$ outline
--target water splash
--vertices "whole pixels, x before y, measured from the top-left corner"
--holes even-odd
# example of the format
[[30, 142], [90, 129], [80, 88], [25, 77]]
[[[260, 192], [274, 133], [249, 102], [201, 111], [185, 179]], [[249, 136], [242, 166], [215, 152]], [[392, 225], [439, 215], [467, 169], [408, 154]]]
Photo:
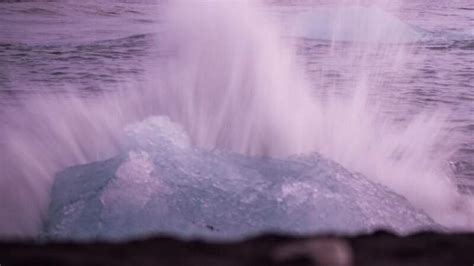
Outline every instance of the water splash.
[[[158, 102], [173, 119], [183, 124], [190, 133], [196, 145], [203, 147], [225, 149], [250, 155], [281, 156], [317, 151], [354, 171], [358, 171], [388, 186], [409, 199], [417, 206], [423, 208], [441, 223], [451, 226], [472, 226], [472, 204], [459, 195], [453, 183], [446, 163], [452, 151], [452, 143], [441, 145], [447, 137], [445, 126], [446, 114], [442, 112], [426, 112], [418, 114], [410, 121], [399, 123], [383, 110], [384, 102], [370, 97], [373, 84], [384, 74], [373, 70], [378, 65], [392, 65], [394, 71], [403, 66], [406, 46], [384, 46], [370, 34], [370, 40], [351, 44], [349, 53], [344, 54], [344, 60], [349, 63], [356, 79], [349, 90], [350, 98], [334, 94], [323, 100], [315, 97], [308, 80], [302, 75], [303, 71], [296, 62], [291, 46], [282, 41], [276, 28], [253, 5], [233, 2], [225, 4], [208, 3], [199, 5], [200, 12], [195, 12], [195, 6], [179, 3], [169, 10], [170, 32], [163, 41], [166, 46], [171, 47], [172, 59], [168, 64], [164, 63], [166, 86]], [[332, 44], [334, 50], [339, 44], [335, 39]], [[388, 20], [392, 26], [394, 18], [390, 16]], [[374, 10], [359, 8], [358, 12]], [[382, 39], [384, 35], [379, 32], [377, 36]], [[376, 19], [381, 20], [379, 12]]]
[[314, 104], [306, 80], [301, 76], [302, 70], [295, 63], [292, 51], [281, 40], [275, 28], [251, 2], [216, 3], [211, 1], [197, 4], [177, 3], [168, 10], [166, 21], [167, 32], [162, 39], [162, 45], [172, 55], [169, 61], [160, 62], [164, 73], [161, 82], [167, 85], [158, 87], [158, 105], [165, 113], [184, 125], [192, 137], [196, 145], [208, 148], [220, 148], [250, 155], [280, 156], [311, 151], [313, 145], [306, 136], [312, 131], [312, 117], [320, 112]]
[[281, 157], [316, 151], [354, 171], [358, 171], [404, 195], [416, 206], [424, 209], [438, 221], [452, 228], [473, 228], [472, 203], [459, 195], [454, 184], [450, 180], [446, 164], [453, 145], [441, 145], [448, 136], [444, 126], [445, 114], [440, 112], [417, 114], [412, 120], [399, 123], [385, 111], [384, 104], [380, 99], [371, 97], [373, 86], [383, 73], [370, 71], [379, 64], [393, 64], [395, 69], [402, 65], [405, 46], [383, 47], [373, 40], [368, 44], [354, 44], [340, 55], [339, 43], [333, 41], [328, 60], [322, 60], [320, 64], [334, 64], [339, 55], [351, 68], [355, 81], [343, 88], [348, 92], [344, 97], [335, 92], [319, 98], [322, 87], [314, 91], [301, 66], [295, 59], [293, 45], [282, 40], [273, 20], [265, 17], [260, 8], [250, 1], [202, 1], [191, 4], [179, 0], [169, 6], [164, 16], [164, 33], [159, 39], [160, 53], [167, 54], [150, 67], [149, 83], [139, 88], [118, 90], [90, 100], [76, 97], [32, 97], [19, 108], [5, 111], [2, 132], [3, 150], [0, 162], [2, 169], [0, 201], [1, 210], [0, 235], [34, 235], [40, 226], [48, 203], [48, 194], [54, 173], [68, 166], [107, 158], [121, 149], [122, 129], [128, 124], [156, 114], [168, 115], [188, 131], [194, 144], [209, 149], [222, 149], [255, 156]]

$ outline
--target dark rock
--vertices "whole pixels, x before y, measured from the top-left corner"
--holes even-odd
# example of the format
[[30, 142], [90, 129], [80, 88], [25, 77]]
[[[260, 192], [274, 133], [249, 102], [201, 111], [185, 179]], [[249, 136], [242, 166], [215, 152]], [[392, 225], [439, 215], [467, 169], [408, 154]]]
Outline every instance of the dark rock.
[[1, 266], [20, 265], [160, 265], [253, 265], [257, 266], [274, 265], [408, 265], [474, 265], [474, 234], [455, 234], [421, 233], [405, 237], [400, 237], [386, 232], [377, 232], [370, 235], [364, 235], [353, 237], [317, 237], [299, 238], [270, 235], [262, 236], [238, 242], [210, 243], [199, 241], [185, 241], [169, 237], [161, 237], [125, 242], [67, 243], [41, 243], [33, 241], [11, 242], [0, 243], [0, 262]]

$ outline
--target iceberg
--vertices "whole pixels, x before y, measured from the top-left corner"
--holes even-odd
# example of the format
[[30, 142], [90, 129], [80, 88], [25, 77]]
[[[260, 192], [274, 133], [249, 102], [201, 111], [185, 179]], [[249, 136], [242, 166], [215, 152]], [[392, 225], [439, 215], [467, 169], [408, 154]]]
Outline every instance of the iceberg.
[[438, 225], [422, 211], [415, 208], [404, 198], [358, 174], [352, 173], [337, 164], [317, 154], [304, 155], [287, 158], [271, 158], [251, 157], [223, 151], [201, 149], [193, 146], [185, 131], [166, 117], [151, 117], [139, 123], [128, 126], [125, 131], [126, 139], [124, 153], [105, 161], [70, 167], [57, 174], [52, 188], [51, 201], [47, 221], [44, 226], [44, 236], [49, 239], [122, 239], [146, 236], [152, 234], [171, 234], [184, 238], [220, 239], [225, 240], [239, 239], [263, 232], [302, 234], [325, 233], [345, 233], [350, 234], [373, 231], [382, 228], [404, 233], [425, 229], [441, 229]]
[[375, 6], [368, 7], [356, 6], [351, 7], [345, 7], [333, 8], [327, 7], [315, 8], [301, 12], [288, 18], [288, 34], [294, 37], [333, 41], [352, 42], [396, 43], [410, 43], [419, 41], [427, 34], [420, 29], [404, 22], [395, 16]]

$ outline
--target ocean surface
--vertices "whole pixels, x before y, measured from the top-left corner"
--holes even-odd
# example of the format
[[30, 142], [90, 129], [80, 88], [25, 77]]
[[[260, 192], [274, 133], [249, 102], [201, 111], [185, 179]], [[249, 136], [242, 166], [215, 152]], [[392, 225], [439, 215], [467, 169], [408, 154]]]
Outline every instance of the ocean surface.
[[[114, 92], [118, 88], [133, 89], [143, 86], [156, 58], [161, 56], [159, 49], [161, 10], [161, 4], [156, 1], [141, 0], [128, 1], [0, 1], [0, 121], [9, 121], [12, 109], [21, 112], [19, 101], [40, 95], [73, 93], [81, 97], [90, 98]], [[474, 2], [470, 0], [445, 1], [433, 0], [409, 0], [387, 5], [377, 3], [379, 8], [392, 15], [422, 36], [415, 40], [409, 40], [403, 46], [403, 67], [393, 69], [393, 62], [386, 58], [386, 54], [398, 50], [399, 43], [388, 43], [381, 55], [374, 51], [374, 64], [357, 67], [357, 51], [346, 48], [347, 40], [342, 40], [337, 44], [321, 35], [295, 36], [290, 33], [283, 37], [296, 43], [298, 56], [310, 77], [314, 90], [315, 97], [324, 97], [326, 91], [333, 90], [345, 97], [345, 88], [357, 85], [358, 69], [368, 70], [371, 92], [375, 97], [385, 99], [384, 113], [396, 112], [397, 118], [403, 122], [422, 110], [441, 109], [450, 115], [446, 126], [450, 133], [448, 137], [459, 145], [457, 150], [446, 163], [454, 172], [460, 191], [467, 194], [474, 193]], [[263, 9], [283, 24], [291, 24], [292, 18], [309, 11], [323, 14], [335, 5], [331, 1], [278, 1]], [[383, 24], [385, 20], [369, 9], [368, 16], [372, 15]], [[0, 145], [2, 141], [2, 128], [9, 125], [4, 123], [0, 127]], [[323, 17], [318, 20], [319, 24], [330, 23]], [[345, 1], [344, 5], [351, 6], [351, 1]]]

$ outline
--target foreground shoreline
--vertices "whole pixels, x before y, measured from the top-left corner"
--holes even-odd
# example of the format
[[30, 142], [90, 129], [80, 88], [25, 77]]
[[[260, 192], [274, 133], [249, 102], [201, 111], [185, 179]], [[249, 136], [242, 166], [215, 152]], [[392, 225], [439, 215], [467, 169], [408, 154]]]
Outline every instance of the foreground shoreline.
[[380, 231], [370, 234], [351, 237], [331, 236], [296, 237], [267, 234], [240, 241], [219, 243], [196, 240], [189, 241], [167, 236], [159, 236], [146, 239], [123, 242], [57, 242], [53, 243], [29, 241], [8, 241], [0, 242], [0, 266], [17, 265], [177, 265], [314, 265], [470, 265], [474, 265], [474, 233], [458, 233], [454, 234], [425, 232], [402, 237], [386, 232]]

